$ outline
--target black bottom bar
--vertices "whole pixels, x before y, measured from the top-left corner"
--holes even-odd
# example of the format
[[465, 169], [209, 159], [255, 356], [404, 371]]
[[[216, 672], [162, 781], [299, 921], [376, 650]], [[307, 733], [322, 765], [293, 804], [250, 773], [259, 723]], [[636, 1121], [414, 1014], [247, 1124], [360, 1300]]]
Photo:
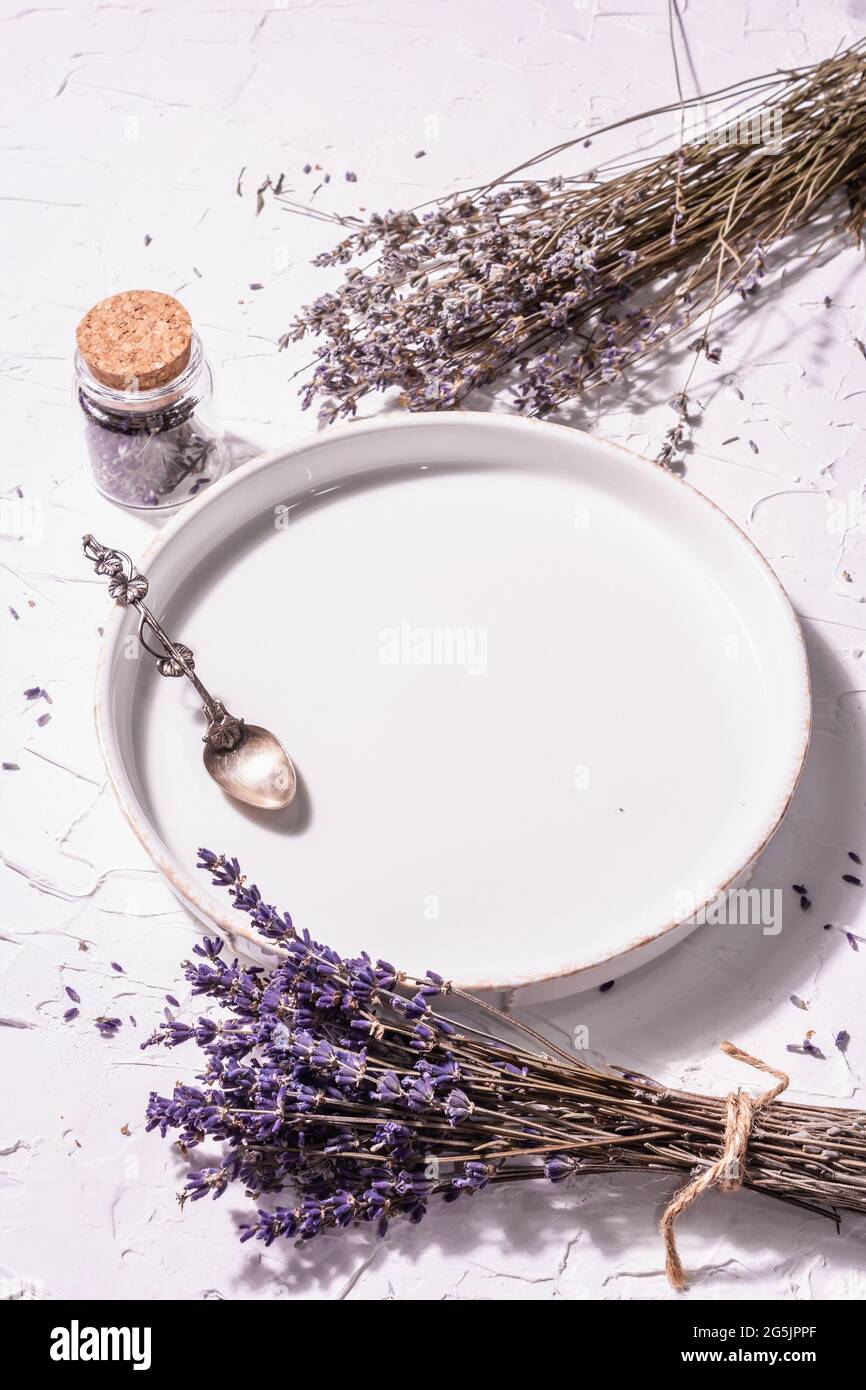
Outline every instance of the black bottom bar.
[[[296, 1352], [305, 1346], [327, 1375], [375, 1377], [390, 1363], [389, 1379], [397, 1371], [401, 1346], [406, 1351], [408, 1372], [420, 1352], [446, 1369], [454, 1353], [463, 1379], [471, 1361], [489, 1378], [499, 1354], [512, 1355], [516, 1343], [529, 1353], [543, 1324], [548, 1355], [556, 1347], [561, 1376], [564, 1356], [596, 1377], [604, 1366], [618, 1374], [631, 1369], [664, 1372], [678, 1366], [701, 1374], [704, 1367], [760, 1366], [770, 1372], [795, 1366], [819, 1370], [824, 1377], [849, 1365], [856, 1305], [827, 1302], [710, 1302], [684, 1298], [651, 1302], [521, 1303], [518, 1318], [511, 1302], [439, 1305], [435, 1318], [403, 1316], [393, 1305], [384, 1320], [368, 1308], [361, 1314], [355, 1301], [334, 1304], [298, 1300], [290, 1306], [270, 1301], [114, 1302], [16, 1301], [0, 1305], [0, 1329], [5, 1345], [28, 1370], [51, 1379], [127, 1375], [194, 1375], [198, 1386], [214, 1375], [222, 1385], [236, 1371], [248, 1390], [268, 1371], [303, 1373]], [[452, 1341], [451, 1317], [462, 1333], [459, 1352]], [[471, 1308], [472, 1324], [461, 1323]], [[503, 1307], [510, 1321], [501, 1323]]]

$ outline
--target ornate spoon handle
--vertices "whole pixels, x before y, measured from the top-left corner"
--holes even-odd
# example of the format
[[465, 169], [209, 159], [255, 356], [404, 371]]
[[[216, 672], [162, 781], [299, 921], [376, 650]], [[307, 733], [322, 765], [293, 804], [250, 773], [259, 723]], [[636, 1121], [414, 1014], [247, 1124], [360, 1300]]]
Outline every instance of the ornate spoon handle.
[[[135, 607], [139, 614], [138, 637], [143, 648], [156, 659], [158, 672], [165, 677], [187, 676], [203, 701], [203, 710], [209, 725], [203, 739], [214, 751], [226, 751], [236, 748], [243, 738], [244, 722], [227, 712], [221, 701], [212, 696], [195, 672], [194, 654], [187, 646], [170, 638], [144, 601], [149, 586], [147, 578], [136, 570], [129, 556], [124, 552], [105, 547], [88, 534], [82, 538], [84, 555], [93, 563], [96, 574], [108, 576], [110, 594], [119, 605]], [[148, 631], [158, 640], [163, 650], [157, 651], [146, 640]]]

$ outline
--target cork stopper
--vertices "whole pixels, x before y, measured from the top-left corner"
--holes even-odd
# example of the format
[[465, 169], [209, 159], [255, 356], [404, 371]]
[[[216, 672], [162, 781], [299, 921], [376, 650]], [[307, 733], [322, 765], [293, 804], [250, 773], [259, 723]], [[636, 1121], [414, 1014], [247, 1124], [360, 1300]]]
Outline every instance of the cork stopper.
[[119, 390], [150, 390], [169, 383], [182, 372], [189, 361], [192, 332], [191, 320], [185, 308], [172, 296], [149, 290], [134, 290], [116, 294], [97, 303], [83, 317], [76, 329], [76, 338], [79, 351], [92, 375], [106, 386]]

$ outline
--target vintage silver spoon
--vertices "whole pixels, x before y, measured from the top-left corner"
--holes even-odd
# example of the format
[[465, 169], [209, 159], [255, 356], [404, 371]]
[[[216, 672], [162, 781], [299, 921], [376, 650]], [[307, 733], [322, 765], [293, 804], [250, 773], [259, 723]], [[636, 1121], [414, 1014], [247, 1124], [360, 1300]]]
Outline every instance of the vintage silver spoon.
[[[160, 674], [169, 677], [184, 675], [190, 680], [201, 698], [208, 725], [204, 738], [203, 762], [211, 778], [236, 800], [261, 809], [277, 810], [292, 803], [297, 787], [296, 773], [290, 758], [277, 738], [265, 728], [244, 722], [228, 713], [223, 703], [212, 696], [195, 673], [195, 661], [192, 651], [182, 643], [171, 641], [144, 601], [148, 588], [148, 579], [136, 571], [129, 556], [124, 552], [104, 548], [91, 534], [82, 537], [84, 554], [91, 560], [97, 573], [108, 576], [110, 593], [119, 605], [136, 607], [140, 615], [138, 634], [141, 644], [156, 660]], [[145, 633], [150, 631], [163, 647], [159, 652], [149, 645]]]

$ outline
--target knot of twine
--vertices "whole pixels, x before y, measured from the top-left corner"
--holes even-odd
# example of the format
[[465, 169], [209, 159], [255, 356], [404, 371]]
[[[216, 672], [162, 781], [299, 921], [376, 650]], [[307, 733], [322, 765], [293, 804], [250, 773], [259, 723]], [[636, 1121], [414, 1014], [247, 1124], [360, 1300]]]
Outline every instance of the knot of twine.
[[674, 1232], [675, 1221], [691, 1203], [709, 1188], [716, 1186], [723, 1191], [734, 1191], [742, 1185], [745, 1172], [746, 1152], [755, 1116], [779, 1096], [789, 1086], [789, 1076], [748, 1053], [729, 1041], [720, 1043], [720, 1049], [733, 1058], [776, 1077], [777, 1084], [754, 1100], [739, 1089], [726, 1097], [725, 1125], [722, 1153], [718, 1159], [707, 1167], [675, 1195], [664, 1212], [660, 1225], [665, 1247], [665, 1266], [668, 1279], [676, 1290], [682, 1290], [686, 1284], [685, 1274], [677, 1251]]

